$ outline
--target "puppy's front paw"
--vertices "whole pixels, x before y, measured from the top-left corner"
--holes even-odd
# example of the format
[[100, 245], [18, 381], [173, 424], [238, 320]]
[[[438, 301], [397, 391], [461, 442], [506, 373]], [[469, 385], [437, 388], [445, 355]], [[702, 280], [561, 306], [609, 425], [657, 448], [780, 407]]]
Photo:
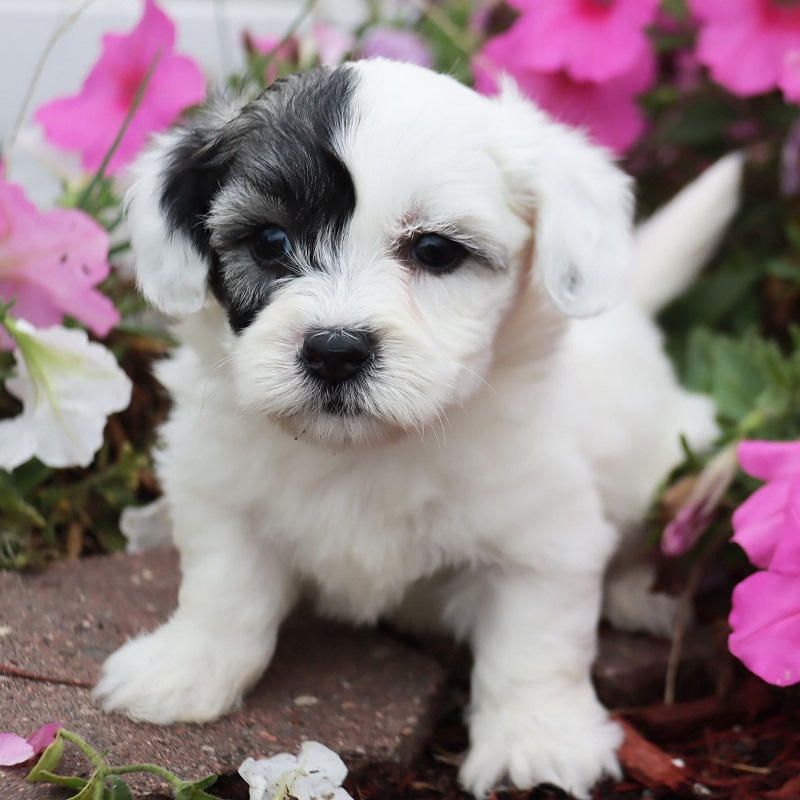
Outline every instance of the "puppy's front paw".
[[609, 718], [597, 701], [592, 698], [582, 702], [509, 704], [475, 713], [470, 722], [471, 746], [459, 775], [462, 786], [480, 798], [484, 797], [496, 786], [507, 781], [519, 789], [528, 789], [542, 783], [554, 784], [578, 798], [588, 798], [592, 786], [604, 776], [618, 776], [620, 772], [615, 752], [622, 741], [622, 732]]
[[110, 656], [105, 663], [93, 695], [107, 711], [119, 711], [138, 721], [168, 724], [178, 721], [203, 722], [215, 719], [237, 705], [243, 692], [256, 680], [267, 664], [268, 657], [238, 641], [235, 647], [225, 642], [209, 641], [197, 627], [171, 622], [151, 634], [130, 641]]

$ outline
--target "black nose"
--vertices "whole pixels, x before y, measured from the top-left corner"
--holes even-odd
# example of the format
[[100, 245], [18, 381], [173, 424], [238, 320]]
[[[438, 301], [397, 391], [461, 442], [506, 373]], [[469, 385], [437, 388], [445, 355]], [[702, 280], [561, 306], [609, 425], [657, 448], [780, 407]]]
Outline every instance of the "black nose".
[[341, 330], [315, 330], [308, 333], [304, 340], [301, 355], [309, 371], [326, 382], [336, 384], [351, 378], [365, 363], [373, 353], [375, 343], [373, 337], [365, 331]]

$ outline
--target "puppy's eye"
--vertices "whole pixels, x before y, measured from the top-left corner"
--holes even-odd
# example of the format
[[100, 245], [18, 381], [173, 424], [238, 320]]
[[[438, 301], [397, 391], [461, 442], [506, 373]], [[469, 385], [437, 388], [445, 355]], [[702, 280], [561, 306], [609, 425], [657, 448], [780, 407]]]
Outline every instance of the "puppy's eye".
[[411, 254], [416, 261], [427, 268], [438, 271], [448, 271], [458, 266], [466, 256], [466, 250], [460, 245], [438, 234], [428, 233], [419, 237], [412, 247]]
[[250, 247], [252, 255], [257, 261], [264, 262], [279, 261], [292, 252], [291, 242], [286, 232], [277, 226], [267, 226], [260, 230], [252, 237]]

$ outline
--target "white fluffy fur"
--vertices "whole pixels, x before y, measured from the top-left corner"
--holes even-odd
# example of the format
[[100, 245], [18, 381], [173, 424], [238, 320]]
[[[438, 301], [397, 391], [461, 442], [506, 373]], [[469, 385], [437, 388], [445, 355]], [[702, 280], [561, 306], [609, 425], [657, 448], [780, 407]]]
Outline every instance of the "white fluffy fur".
[[[106, 662], [97, 693], [106, 707], [157, 723], [210, 720], [232, 708], [270, 662], [279, 625], [304, 590], [313, 592], [321, 613], [362, 623], [386, 616], [450, 630], [471, 643], [474, 654], [469, 750], [460, 775], [464, 786], [480, 797], [504, 779], [521, 788], [549, 781], [583, 797], [602, 774], [614, 774], [621, 735], [595, 697], [590, 681], [604, 570], [622, 534], [634, 529], [661, 478], [679, 459], [679, 433], [703, 448], [715, 433], [711, 404], [678, 387], [652, 320], [627, 296], [615, 310], [589, 321], [569, 319], [605, 309], [625, 293], [630, 271], [630, 197], [627, 178], [579, 134], [554, 124], [508, 88], [499, 99], [482, 98], [448, 79], [404, 64], [358, 62], [360, 121], [342, 136], [341, 151], [360, 199], [338, 258], [285, 284], [253, 324], [235, 337], [214, 300], [181, 321], [176, 331], [184, 345], [158, 372], [176, 400], [157, 460], [170, 505], [183, 573], [178, 609], [166, 626], [126, 644]], [[382, 332], [384, 368], [365, 398], [371, 414], [349, 420], [312, 413], [293, 364], [305, 331], [319, 327], [365, 326]], [[162, 285], [141, 281], [150, 300], [170, 310], [195, 304], [198, 283], [190, 281], [180, 243], [165, 235], [153, 195], [169, 139], [142, 163], [131, 225], [143, 255], [163, 246]], [[403, 229], [436, 230], [447, 223], [506, 255], [505, 270], [468, 263], [450, 275], [411, 274], [387, 255], [386, 244]], [[625, 572], [607, 611], [625, 625], [662, 627], [670, 610], [647, 600], [647, 587], [636, 570]], [[698, 226], [720, 197], [695, 197], [697, 215], [681, 223]], [[420, 104], [436, 113], [415, 113]]]

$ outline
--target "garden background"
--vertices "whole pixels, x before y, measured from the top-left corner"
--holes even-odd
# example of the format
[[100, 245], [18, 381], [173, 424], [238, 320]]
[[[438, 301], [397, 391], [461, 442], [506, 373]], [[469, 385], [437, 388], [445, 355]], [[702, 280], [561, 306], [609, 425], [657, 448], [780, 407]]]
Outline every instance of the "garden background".
[[[136, 295], [122, 205], [126, 168], [153, 134], [202, 101], [212, 81], [254, 94], [281, 74], [352, 58], [383, 56], [427, 65], [492, 94], [500, 71], [512, 75], [529, 97], [617, 154], [623, 167], [637, 179], [638, 215], [645, 218], [721, 156], [738, 151], [746, 162], [741, 208], [713, 262], [692, 287], [661, 315], [668, 350], [685, 385], [712, 395], [719, 411], [720, 437], [712, 453], [686, 452], [685, 462], [667, 479], [647, 521], [652, 554], [660, 563], [660, 589], [675, 593], [719, 638], [716, 694], [723, 699], [752, 684], [745, 667], [776, 689], [771, 712], [759, 721], [784, 748], [745, 747], [723, 774], [696, 772], [714, 796], [800, 797], [800, 752], [791, 686], [800, 680], [800, 442], [800, 200], [800, 2], [793, 0], [518, 0], [507, 2], [392, 0], [337, 4], [248, 4], [259, 10], [247, 25], [216, 2], [213, 17], [239, 55], [220, 55], [211, 74], [181, 48], [175, 20], [154, 0], [126, 0], [137, 20], [98, 39], [99, 57], [64, 95], [38, 103], [36, 84], [25, 84], [3, 139], [0, 187], [0, 569], [37, 571], [54, 562], [125, 549], [119, 518], [125, 509], [145, 507], [160, 496], [149, 453], [169, 402], [150, 375], [151, 364], [174, 346], [167, 327]], [[65, 51], [92, 9], [86, 1], [65, 16], [45, 50]], [[143, 518], [127, 512], [127, 529], [133, 537]], [[441, 778], [438, 793], [407, 796], [443, 796], [456, 789]], [[388, 787], [364, 786], [361, 792], [390, 797]], [[57, 68], [44, 52], [39, 64], [41, 75]], [[672, 647], [677, 654], [685, 630], [679, 625]]]

